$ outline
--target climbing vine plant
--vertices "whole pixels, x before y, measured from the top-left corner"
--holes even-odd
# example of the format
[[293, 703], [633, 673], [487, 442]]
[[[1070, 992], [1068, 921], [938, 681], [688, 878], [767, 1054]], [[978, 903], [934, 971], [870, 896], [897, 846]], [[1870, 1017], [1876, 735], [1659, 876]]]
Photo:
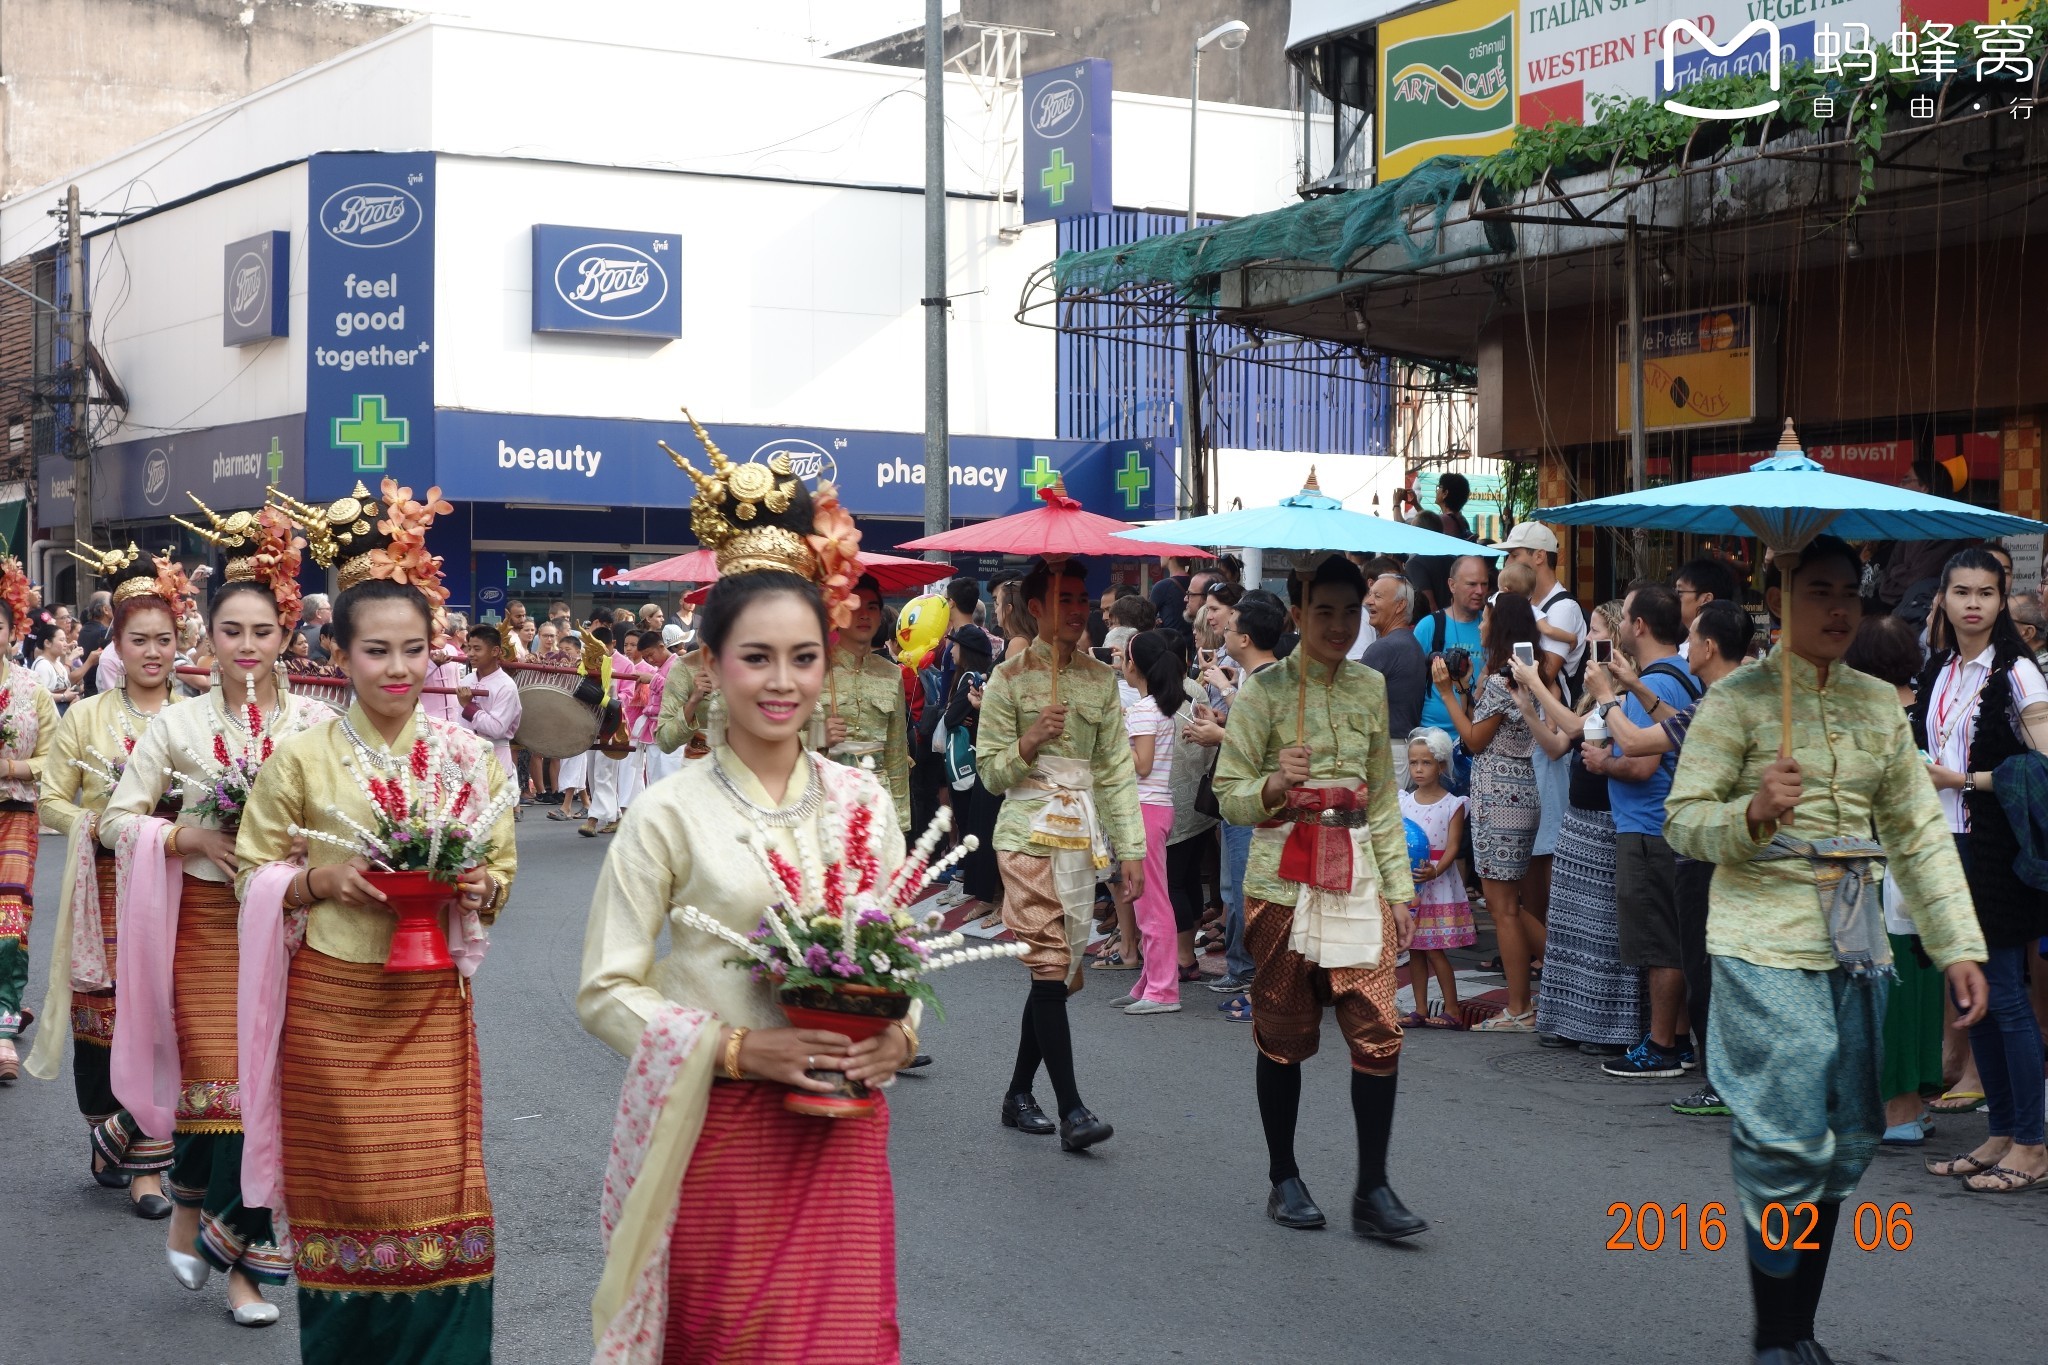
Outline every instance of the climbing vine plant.
[[[1938, 85], [1918, 73], [1912, 55], [1902, 57], [1885, 44], [1875, 44], [1872, 80], [1840, 73], [1821, 74], [1811, 60], [1784, 67], [1775, 93], [1764, 74], [1715, 77], [1684, 87], [1684, 101], [1700, 108], [1743, 108], [1778, 99], [1781, 106], [1771, 114], [1719, 124], [1730, 145], [1743, 146], [1755, 137], [1798, 129], [1815, 134], [1844, 129], [1856, 152], [1859, 178], [1852, 212], [1864, 206], [1874, 181], [1878, 159], [1894, 110], [1916, 93], [1935, 93]], [[1550, 175], [1565, 176], [1616, 166], [1648, 173], [1674, 162], [1705, 133], [1701, 121], [1648, 99], [1595, 94], [1589, 96], [1596, 119], [1585, 124], [1554, 121], [1540, 127], [1522, 125], [1510, 146], [1480, 162], [1478, 177], [1512, 195]], [[1976, 87], [1977, 61], [1984, 53], [1973, 28], [1965, 35], [1957, 24], [1954, 70], [1959, 74], [1948, 98]], [[2032, 29], [2025, 51], [2037, 64], [2048, 57], [2048, 0], [2033, 0], [2010, 23]], [[2010, 80], [1983, 81], [1985, 88], [2012, 88]]]

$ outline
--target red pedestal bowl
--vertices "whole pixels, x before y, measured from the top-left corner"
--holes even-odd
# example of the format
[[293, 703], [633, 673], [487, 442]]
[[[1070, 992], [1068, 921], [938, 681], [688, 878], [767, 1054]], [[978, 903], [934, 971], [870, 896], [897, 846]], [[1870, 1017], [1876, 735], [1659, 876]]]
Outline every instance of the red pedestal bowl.
[[451, 969], [455, 966], [447, 948], [443, 924], [447, 905], [458, 894], [455, 885], [436, 880], [428, 871], [393, 872], [372, 870], [362, 873], [365, 879], [382, 891], [398, 920], [384, 968], [391, 972], [418, 972]]
[[[815, 987], [783, 988], [777, 992], [778, 1003], [793, 1027], [833, 1032], [857, 1042], [874, 1037], [909, 1014], [910, 996], [856, 983], [831, 989]], [[834, 1093], [791, 1090], [783, 1102], [789, 1112], [828, 1118], [865, 1118], [875, 1113], [881, 1101], [863, 1082], [853, 1081], [841, 1072], [816, 1069], [805, 1074], [835, 1084]]]

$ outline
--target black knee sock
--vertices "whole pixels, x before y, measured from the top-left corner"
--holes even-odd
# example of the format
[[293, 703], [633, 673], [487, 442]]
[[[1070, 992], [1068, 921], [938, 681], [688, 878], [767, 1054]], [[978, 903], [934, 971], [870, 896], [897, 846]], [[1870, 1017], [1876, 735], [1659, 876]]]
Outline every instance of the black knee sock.
[[1275, 1184], [1300, 1174], [1295, 1158], [1294, 1143], [1302, 1085], [1300, 1065], [1277, 1062], [1260, 1052], [1256, 1062], [1256, 1094], [1269, 1157], [1269, 1181]]
[[1758, 1352], [1770, 1347], [1791, 1347], [1801, 1340], [1799, 1317], [1799, 1276], [1803, 1260], [1814, 1253], [1795, 1253], [1793, 1274], [1783, 1277], [1773, 1276], [1760, 1269], [1752, 1258], [1748, 1263], [1755, 1319], [1753, 1346]]
[[1035, 980], [1032, 985], [1029, 1006], [1038, 1048], [1054, 1090], [1059, 1113], [1062, 1117], [1083, 1106], [1075, 1080], [1071, 1035], [1067, 1013], [1067, 987], [1063, 980]]
[[1792, 1321], [1797, 1333], [1795, 1340], [1814, 1339], [1817, 1307], [1822, 1295], [1838, 1224], [1841, 1207], [1840, 1202], [1818, 1202], [1816, 1206], [1818, 1217], [1811, 1239], [1820, 1249], [1801, 1252], [1794, 1278], [1796, 1315]]
[[1039, 1046], [1032, 1007], [1032, 997], [1028, 995], [1023, 1010], [1019, 1044], [1009, 1094], [1027, 1094], [1032, 1091], [1036, 1075], [1043, 1059]]
[[1351, 1097], [1356, 1129], [1359, 1160], [1357, 1192], [1363, 1194], [1387, 1184], [1386, 1159], [1392, 1125], [1398, 1077], [1397, 1073], [1379, 1076], [1353, 1070], [1351, 1074]]

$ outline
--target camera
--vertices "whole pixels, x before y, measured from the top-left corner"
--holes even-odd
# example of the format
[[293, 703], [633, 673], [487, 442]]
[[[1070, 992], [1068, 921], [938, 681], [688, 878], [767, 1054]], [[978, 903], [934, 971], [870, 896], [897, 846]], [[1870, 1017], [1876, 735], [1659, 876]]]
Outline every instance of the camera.
[[1432, 654], [1431, 659], [1443, 659], [1448, 675], [1454, 681], [1463, 681], [1468, 678], [1471, 670], [1471, 658], [1469, 649], [1461, 646], [1455, 646]]

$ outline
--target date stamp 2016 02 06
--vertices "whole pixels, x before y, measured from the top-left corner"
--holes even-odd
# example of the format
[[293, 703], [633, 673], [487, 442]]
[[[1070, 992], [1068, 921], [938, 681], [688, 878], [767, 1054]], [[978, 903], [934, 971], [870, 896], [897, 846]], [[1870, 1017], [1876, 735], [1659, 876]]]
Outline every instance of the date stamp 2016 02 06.
[[[1717, 1200], [1694, 1207], [1684, 1202], [1667, 1208], [1656, 1202], [1633, 1204], [1618, 1201], [1608, 1206], [1607, 1217], [1621, 1219], [1605, 1244], [1607, 1250], [1653, 1252], [1670, 1247], [1683, 1251], [1695, 1245], [1706, 1251], [1719, 1251], [1728, 1243], [1727, 1207]], [[1869, 1201], [1857, 1205], [1850, 1220], [1851, 1235], [1858, 1249], [1866, 1252], [1905, 1251], [1913, 1244], [1912, 1205], [1903, 1201], [1884, 1206]], [[1763, 1208], [1759, 1233], [1767, 1250], [1817, 1250], [1818, 1208], [1808, 1201], [1788, 1206], [1774, 1201]]]

